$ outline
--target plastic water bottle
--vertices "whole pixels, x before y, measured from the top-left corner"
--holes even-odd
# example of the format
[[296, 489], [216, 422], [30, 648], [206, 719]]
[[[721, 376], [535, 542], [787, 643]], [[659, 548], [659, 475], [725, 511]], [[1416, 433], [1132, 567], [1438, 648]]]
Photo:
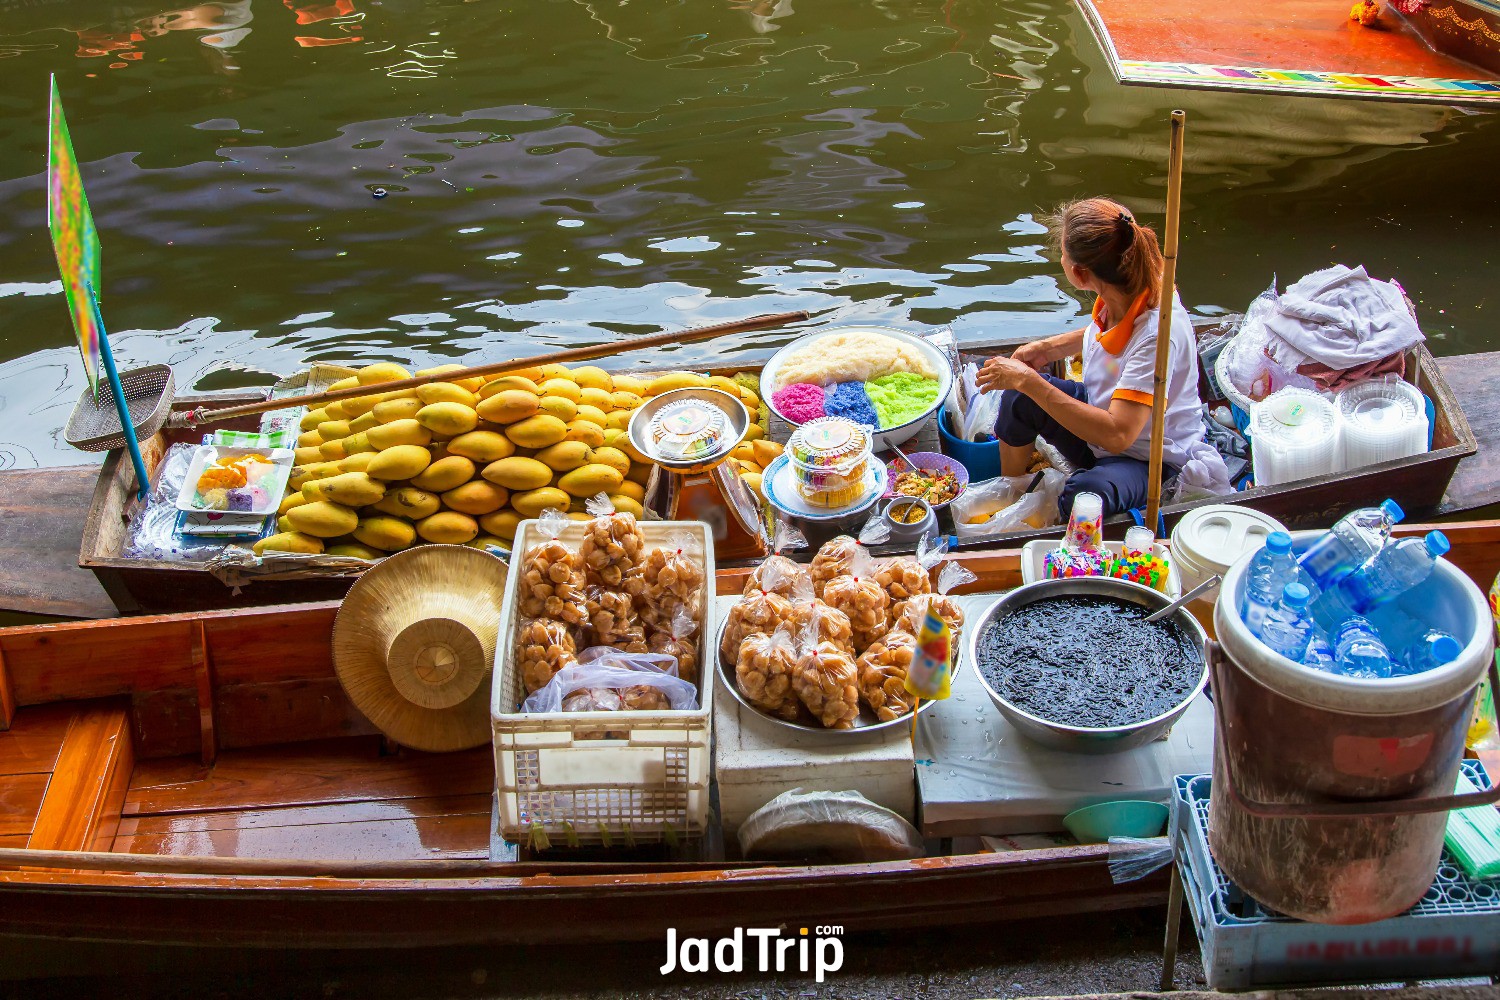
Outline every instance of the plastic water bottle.
[[1364, 678], [1389, 678], [1393, 672], [1393, 666], [1389, 652], [1370, 622], [1363, 617], [1355, 616], [1344, 623], [1336, 635], [1334, 646], [1337, 672], [1346, 676]]
[[1455, 660], [1462, 651], [1462, 646], [1455, 637], [1436, 629], [1430, 629], [1417, 643], [1408, 648], [1397, 672], [1407, 675], [1421, 673]]
[[1404, 513], [1394, 500], [1386, 499], [1377, 508], [1362, 508], [1347, 515], [1307, 549], [1298, 560], [1301, 567], [1321, 589], [1326, 590], [1357, 569], [1381, 550], [1394, 524], [1403, 519]]
[[1267, 614], [1281, 598], [1285, 585], [1297, 581], [1298, 568], [1295, 556], [1291, 552], [1292, 539], [1287, 533], [1278, 531], [1268, 535], [1262, 548], [1253, 559], [1246, 576], [1244, 598], [1242, 602], [1241, 615], [1252, 634], [1259, 637]]
[[1442, 532], [1434, 530], [1421, 539], [1406, 538], [1381, 550], [1377, 556], [1343, 579], [1338, 585], [1356, 614], [1392, 600], [1426, 580], [1433, 570], [1437, 560], [1449, 551], [1450, 543]]
[[1311, 595], [1307, 587], [1300, 583], [1292, 582], [1284, 586], [1281, 600], [1268, 611], [1262, 626], [1261, 641], [1276, 653], [1296, 662], [1302, 662], [1313, 632], [1313, 622], [1306, 609]]
[[1325, 638], [1320, 634], [1314, 634], [1310, 640], [1307, 651], [1304, 655], [1302, 662], [1309, 667], [1331, 673], [1336, 672], [1336, 662], [1333, 649]]

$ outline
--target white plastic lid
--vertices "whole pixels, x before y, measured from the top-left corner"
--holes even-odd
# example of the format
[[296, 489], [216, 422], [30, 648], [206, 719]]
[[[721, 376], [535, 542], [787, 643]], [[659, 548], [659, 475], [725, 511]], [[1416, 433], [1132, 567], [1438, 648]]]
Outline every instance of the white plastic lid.
[[1231, 504], [1219, 504], [1198, 508], [1188, 512], [1178, 523], [1171, 535], [1172, 552], [1180, 561], [1207, 574], [1221, 574], [1246, 553], [1262, 546], [1270, 534], [1288, 530], [1280, 522], [1261, 512]]

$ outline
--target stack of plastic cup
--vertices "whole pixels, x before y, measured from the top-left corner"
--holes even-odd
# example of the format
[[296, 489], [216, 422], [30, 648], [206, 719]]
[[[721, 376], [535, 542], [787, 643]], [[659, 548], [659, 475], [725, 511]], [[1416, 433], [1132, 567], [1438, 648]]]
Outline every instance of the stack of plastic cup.
[[1424, 400], [1415, 387], [1400, 379], [1386, 378], [1358, 383], [1339, 392], [1336, 401], [1340, 419], [1344, 469], [1355, 469], [1423, 453], [1427, 450], [1428, 426]]
[[1338, 414], [1331, 399], [1305, 389], [1287, 386], [1253, 406], [1249, 431], [1252, 442], [1254, 477], [1257, 486], [1267, 486], [1307, 479], [1339, 471], [1339, 425]]

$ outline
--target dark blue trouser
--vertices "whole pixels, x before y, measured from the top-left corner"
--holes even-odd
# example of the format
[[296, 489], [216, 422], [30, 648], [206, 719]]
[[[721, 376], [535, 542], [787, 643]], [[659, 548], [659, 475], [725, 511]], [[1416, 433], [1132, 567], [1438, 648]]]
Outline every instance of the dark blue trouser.
[[[1069, 478], [1059, 499], [1059, 515], [1065, 520], [1070, 513], [1074, 496], [1080, 492], [1093, 492], [1103, 497], [1105, 516], [1144, 506], [1147, 502], [1149, 465], [1145, 461], [1125, 456], [1096, 457], [1087, 443], [1060, 424], [1032, 399], [1013, 389], [1003, 392], [995, 434], [1005, 444], [1019, 447], [1030, 444], [1038, 437], [1044, 438], [1078, 470]], [[1043, 374], [1043, 378], [1062, 391], [1087, 403], [1086, 387], [1080, 383]], [[1178, 470], [1164, 467], [1164, 478], [1171, 478]]]

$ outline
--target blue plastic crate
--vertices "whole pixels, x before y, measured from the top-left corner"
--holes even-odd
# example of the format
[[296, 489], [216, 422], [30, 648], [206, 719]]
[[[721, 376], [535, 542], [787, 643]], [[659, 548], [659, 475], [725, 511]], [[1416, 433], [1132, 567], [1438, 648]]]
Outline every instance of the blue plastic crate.
[[[1178, 776], [1172, 806], [1171, 830], [1186, 900], [1197, 932], [1207, 984], [1216, 990], [1241, 990], [1500, 975], [1500, 880], [1470, 880], [1445, 850], [1434, 882], [1423, 899], [1404, 915], [1370, 924], [1342, 926], [1307, 923], [1264, 908], [1229, 881], [1210, 857], [1207, 835], [1211, 777]], [[1491, 780], [1477, 761], [1464, 761], [1465, 774], [1480, 788], [1489, 788]]]

